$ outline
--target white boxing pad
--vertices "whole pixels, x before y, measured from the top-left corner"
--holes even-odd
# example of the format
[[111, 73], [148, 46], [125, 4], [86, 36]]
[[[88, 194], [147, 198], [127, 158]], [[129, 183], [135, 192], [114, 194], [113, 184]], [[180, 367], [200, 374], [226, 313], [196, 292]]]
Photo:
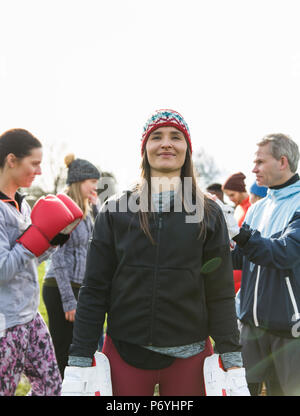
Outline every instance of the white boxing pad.
[[206, 396], [251, 396], [249, 391], [246, 379], [245, 368], [235, 368], [225, 371], [224, 371], [221, 360], [219, 354], [213, 354], [205, 359], [203, 368]]
[[102, 353], [97, 351], [94, 356], [92, 367], [87, 367], [67, 366], [65, 369], [61, 396], [112, 396], [112, 390], [110, 366], [108, 358]]
[[203, 370], [206, 396], [228, 396], [226, 385], [226, 373], [222, 367], [220, 360], [219, 354], [213, 354], [210, 356], [205, 358]]

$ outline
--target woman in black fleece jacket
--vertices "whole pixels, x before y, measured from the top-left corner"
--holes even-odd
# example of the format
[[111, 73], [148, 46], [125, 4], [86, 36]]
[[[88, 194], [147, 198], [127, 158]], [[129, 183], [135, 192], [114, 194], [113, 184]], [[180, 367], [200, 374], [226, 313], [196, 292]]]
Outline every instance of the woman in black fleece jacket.
[[222, 212], [215, 202], [205, 197], [196, 184], [191, 155], [192, 149], [188, 126], [180, 114], [172, 110], [159, 110], [146, 123], [142, 140], [142, 181], [134, 189], [106, 202], [97, 218], [88, 253], [85, 277], [79, 296], [69, 360], [70, 366], [90, 366], [106, 314], [107, 318], [107, 334], [103, 352], [110, 360], [113, 391], [113, 395], [152, 395], [155, 384], [159, 384], [160, 395], [204, 395], [204, 390], [202, 370], [205, 357], [213, 353], [208, 336], [212, 337], [226, 369], [242, 366], [234, 300], [235, 296], [228, 233]]

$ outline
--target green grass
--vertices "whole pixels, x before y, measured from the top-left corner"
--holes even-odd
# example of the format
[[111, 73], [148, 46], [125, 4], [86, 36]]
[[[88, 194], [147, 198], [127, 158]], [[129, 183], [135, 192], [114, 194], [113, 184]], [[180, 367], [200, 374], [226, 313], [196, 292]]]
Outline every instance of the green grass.
[[[42, 296], [42, 289], [43, 279], [45, 272], [45, 263], [43, 263], [39, 266], [38, 271], [39, 280], [40, 288], [40, 300], [39, 311], [47, 325], [48, 325], [48, 317], [47, 312]], [[28, 392], [30, 389], [30, 385], [25, 376], [22, 376], [21, 380], [17, 388], [15, 395], [18, 396], [25, 396]]]

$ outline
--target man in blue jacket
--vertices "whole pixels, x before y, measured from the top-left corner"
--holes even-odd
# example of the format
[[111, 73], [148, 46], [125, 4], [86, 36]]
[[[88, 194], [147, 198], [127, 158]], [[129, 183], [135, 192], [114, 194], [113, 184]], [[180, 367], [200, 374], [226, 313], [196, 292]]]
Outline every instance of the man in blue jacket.
[[[296, 173], [299, 159], [299, 149], [295, 142], [283, 134], [272, 134], [265, 137], [257, 144], [258, 148], [255, 158], [253, 171], [256, 175], [257, 185], [269, 187], [267, 196], [250, 207], [238, 235], [234, 237], [236, 245], [232, 253], [234, 269], [242, 269], [243, 273], [240, 295], [240, 309], [238, 317], [242, 323], [241, 333], [242, 353], [250, 390], [261, 382], [266, 380], [269, 395], [300, 395], [300, 250], [300, 176]], [[255, 394], [254, 388], [251, 394]]]

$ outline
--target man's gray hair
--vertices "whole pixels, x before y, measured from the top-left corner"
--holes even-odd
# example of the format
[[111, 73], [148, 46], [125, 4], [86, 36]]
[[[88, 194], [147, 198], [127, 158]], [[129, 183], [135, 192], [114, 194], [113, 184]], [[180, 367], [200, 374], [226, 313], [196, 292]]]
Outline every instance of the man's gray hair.
[[297, 170], [299, 158], [299, 149], [297, 144], [288, 136], [281, 133], [277, 133], [275, 134], [271, 134], [264, 136], [262, 140], [256, 144], [259, 146], [264, 146], [270, 143], [270, 147], [271, 153], [274, 158], [278, 160], [283, 156], [287, 158], [291, 172], [295, 173]]

